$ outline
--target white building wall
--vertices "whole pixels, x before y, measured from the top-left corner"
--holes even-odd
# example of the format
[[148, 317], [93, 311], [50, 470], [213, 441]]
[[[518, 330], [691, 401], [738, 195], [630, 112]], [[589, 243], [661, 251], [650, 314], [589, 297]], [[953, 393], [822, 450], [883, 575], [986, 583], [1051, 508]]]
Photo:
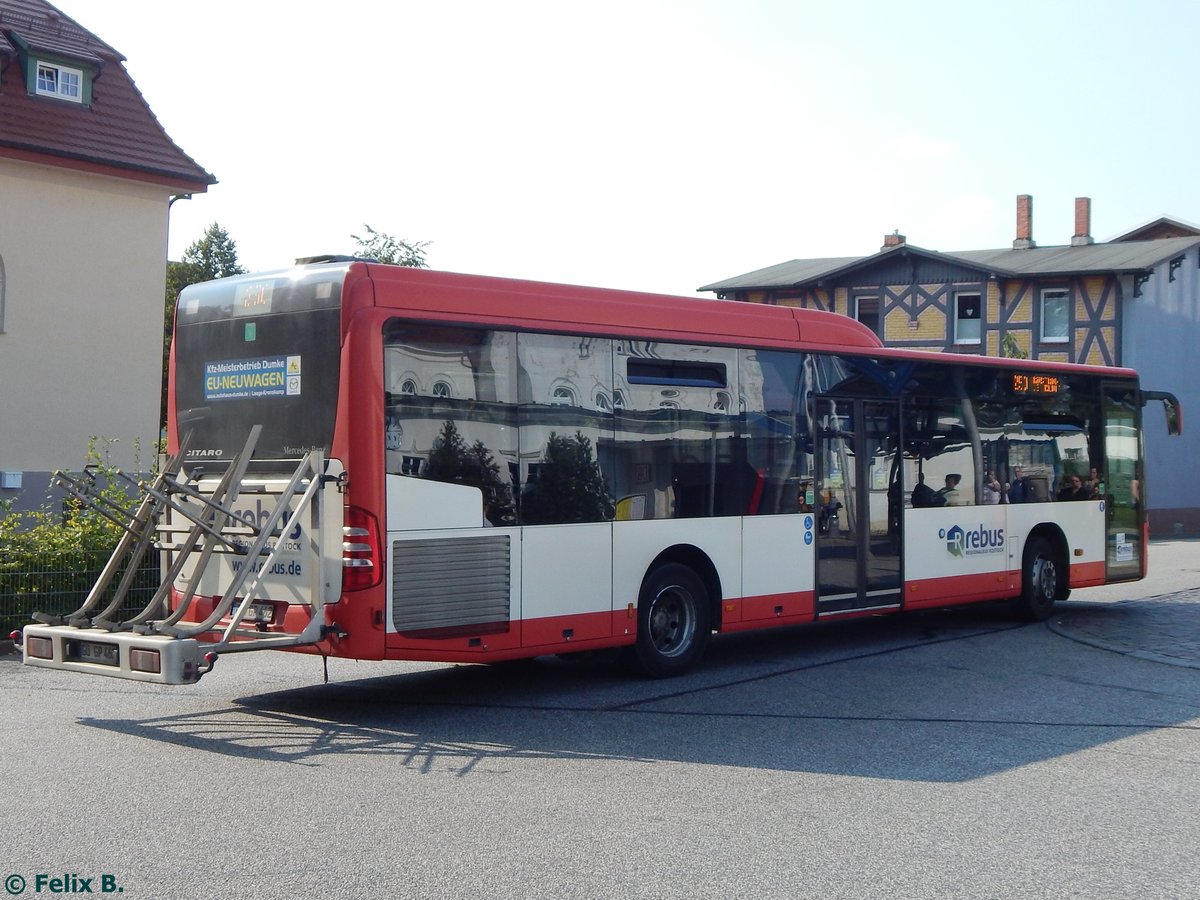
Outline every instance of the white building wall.
[[[153, 460], [160, 404], [162, 335], [169, 189], [138, 182], [0, 159], [0, 253], [5, 271], [3, 331], [0, 335], [0, 470], [39, 473], [82, 466], [90, 435], [117, 439], [111, 462], [124, 467], [133, 466], [133, 442], [141, 441], [143, 467]], [[24, 489], [40, 491], [36, 476], [25, 480]]]

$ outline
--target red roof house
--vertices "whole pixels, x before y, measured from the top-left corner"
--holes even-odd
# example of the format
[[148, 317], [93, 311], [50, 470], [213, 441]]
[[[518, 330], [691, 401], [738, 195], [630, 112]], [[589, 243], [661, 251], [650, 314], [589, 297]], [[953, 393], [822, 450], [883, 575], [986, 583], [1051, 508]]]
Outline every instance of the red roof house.
[[0, 500], [21, 490], [39, 502], [50, 470], [81, 467], [91, 435], [114, 439], [112, 460], [118, 465], [149, 464], [157, 436], [169, 205], [174, 197], [204, 191], [217, 180], [171, 140], [132, 81], [117, 50], [44, 0], [0, 0], [0, 200], [6, 214], [0, 218]]
[[0, 0], [0, 156], [143, 180], [189, 192], [203, 191], [217, 180], [180, 149], [165, 132], [123, 66], [123, 55], [43, 0]]

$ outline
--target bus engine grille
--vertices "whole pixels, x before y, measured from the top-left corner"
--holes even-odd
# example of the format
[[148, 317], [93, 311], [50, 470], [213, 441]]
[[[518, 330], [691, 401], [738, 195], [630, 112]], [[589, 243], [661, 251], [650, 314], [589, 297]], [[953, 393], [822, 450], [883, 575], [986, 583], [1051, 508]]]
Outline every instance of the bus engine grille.
[[398, 541], [393, 544], [392, 621], [397, 632], [414, 637], [451, 637], [467, 633], [507, 631], [510, 615], [511, 554], [509, 534], [480, 537]]

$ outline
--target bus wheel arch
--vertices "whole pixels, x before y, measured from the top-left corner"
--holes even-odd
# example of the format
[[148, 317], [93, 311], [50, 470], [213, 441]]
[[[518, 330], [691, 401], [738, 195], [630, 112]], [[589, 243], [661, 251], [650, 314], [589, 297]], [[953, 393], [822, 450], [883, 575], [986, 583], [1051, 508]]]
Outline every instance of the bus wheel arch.
[[1021, 578], [1021, 593], [1012, 599], [1012, 607], [1017, 617], [1030, 622], [1042, 621], [1051, 616], [1055, 602], [1065, 600], [1070, 596], [1068, 544], [1065, 537], [1057, 525], [1043, 524], [1033, 529], [1025, 543], [1022, 555]]
[[710, 638], [720, 600], [719, 579], [709, 557], [694, 547], [676, 546], [662, 552], [648, 567], [639, 592], [637, 636], [634, 645], [628, 648], [626, 658], [631, 668], [642, 674], [658, 678], [682, 674], [699, 660]]

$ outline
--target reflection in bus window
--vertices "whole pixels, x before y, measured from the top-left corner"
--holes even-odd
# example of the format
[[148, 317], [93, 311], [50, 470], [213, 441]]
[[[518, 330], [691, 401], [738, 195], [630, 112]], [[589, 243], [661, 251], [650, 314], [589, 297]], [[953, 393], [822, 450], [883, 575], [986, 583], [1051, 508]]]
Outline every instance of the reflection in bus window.
[[[610, 340], [546, 334], [521, 334], [518, 343], [520, 457], [523, 468], [518, 511], [521, 523], [535, 525], [611, 521], [616, 506], [609, 484], [613, 423], [606, 397], [612, 392], [612, 357]], [[578, 398], [593, 398], [593, 403]]]
[[517, 516], [509, 463], [517, 460], [517, 430], [515, 426], [515, 335], [508, 332], [415, 325], [393, 321], [384, 331], [384, 382], [389, 433], [386, 446], [387, 473], [417, 475], [424, 478], [478, 488], [482, 492], [485, 517], [490, 525], [514, 524]]
[[[958, 490], [971, 503], [1022, 503], [1098, 497], [1101, 481], [1099, 400], [1092, 380], [1075, 376], [1055, 377], [1053, 392], [1029, 386], [1042, 383], [1040, 378], [1014, 376], [1010, 369], [976, 369], [961, 367], [948, 373], [941, 365], [921, 365], [914, 374], [914, 393], [905, 427], [906, 459], [913, 485], [910, 501], [913, 506], [938, 505], [928, 492], [940, 488], [947, 473], [963, 474]], [[1073, 477], [1080, 479], [1081, 490], [1067, 491]], [[946, 384], [952, 385], [954, 398], [946, 397]]]
[[974, 410], [957, 400], [930, 396], [909, 404], [904, 425], [906, 484], [911, 486], [906, 505], [915, 507], [975, 505], [979, 501], [976, 490], [977, 457], [979, 436], [977, 422], [968, 414]]
[[684, 518], [745, 514], [756, 489], [757, 473], [745, 460], [743, 442], [736, 440], [738, 415], [722, 405], [722, 394], [732, 397], [737, 388], [737, 351], [728, 348], [665, 344], [656, 341], [614, 341], [614, 387], [622, 400], [615, 419], [614, 466], [617, 519]]
[[809, 388], [805, 355], [793, 352], [758, 350], [743, 350], [740, 356], [741, 405], [745, 416], [744, 424], [746, 461], [755, 474], [756, 497], [752, 494], [746, 510], [749, 514], [781, 514], [813, 511], [813, 470], [814, 458], [805, 400]]

